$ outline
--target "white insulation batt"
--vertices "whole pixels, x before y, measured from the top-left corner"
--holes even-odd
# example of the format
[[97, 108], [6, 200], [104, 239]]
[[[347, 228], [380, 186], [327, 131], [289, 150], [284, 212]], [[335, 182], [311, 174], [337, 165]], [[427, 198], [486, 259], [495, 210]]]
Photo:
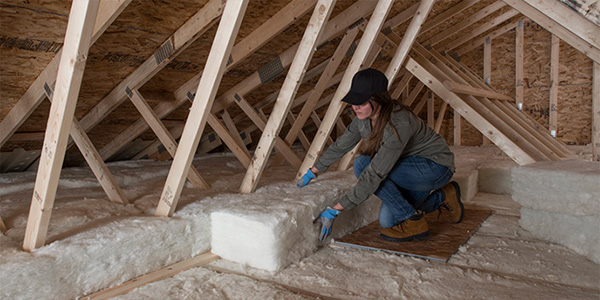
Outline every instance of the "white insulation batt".
[[[327, 205], [333, 206], [339, 197], [346, 193], [356, 180], [350, 173], [326, 173], [304, 187], [296, 190], [274, 185], [259, 189], [256, 193], [245, 196], [243, 205], [227, 207], [211, 213], [212, 252], [228, 260], [261, 269], [273, 271], [280, 270], [312, 253], [319, 246], [317, 241], [319, 225], [311, 223]], [[339, 237], [359, 228], [375, 220], [381, 203], [376, 197], [372, 197], [351, 211], [343, 212], [334, 222], [332, 238]]]
[[600, 238], [598, 234], [600, 227], [600, 162], [577, 160], [568, 160], [566, 161], [556, 161], [540, 162], [515, 168], [512, 172], [513, 192], [512, 198], [522, 205], [520, 224], [539, 238], [558, 243], [570, 248], [596, 262], [600, 264]]

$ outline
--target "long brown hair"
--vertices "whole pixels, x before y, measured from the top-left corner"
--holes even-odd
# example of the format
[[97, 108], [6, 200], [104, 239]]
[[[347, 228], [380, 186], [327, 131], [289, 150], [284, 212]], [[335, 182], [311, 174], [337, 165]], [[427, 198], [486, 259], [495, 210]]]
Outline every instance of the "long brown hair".
[[378, 115], [372, 128], [372, 132], [369, 138], [364, 141], [359, 148], [359, 153], [363, 155], [368, 155], [372, 158], [379, 149], [383, 138], [383, 134], [386, 124], [389, 123], [399, 141], [400, 138], [396, 129], [390, 121], [391, 112], [395, 111], [406, 110], [412, 112], [412, 110], [407, 106], [397, 101], [392, 100], [391, 96], [388, 91], [385, 91], [380, 93], [373, 95], [369, 101], [371, 101], [379, 105], [379, 110]]

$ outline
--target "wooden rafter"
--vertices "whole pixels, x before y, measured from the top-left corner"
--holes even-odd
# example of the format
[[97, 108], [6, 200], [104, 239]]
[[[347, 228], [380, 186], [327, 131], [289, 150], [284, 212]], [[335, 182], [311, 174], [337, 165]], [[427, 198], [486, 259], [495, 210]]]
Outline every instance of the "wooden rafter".
[[[295, 21], [298, 17], [304, 14], [311, 6], [306, 8], [304, 0], [295, 0], [289, 4], [260, 26], [252, 33], [237, 44], [232, 51], [231, 61], [227, 67], [228, 70], [244, 59], [270, 40], [279, 32]], [[161, 103], [154, 108], [157, 115], [162, 118], [170, 113], [185, 103], [194, 99], [193, 89], [199, 84], [200, 73], [189, 80], [175, 91], [175, 101], [171, 103]], [[125, 145], [143, 133], [148, 127], [144, 120], [140, 119], [120, 134], [102, 149], [100, 151], [105, 158], [110, 156], [117, 152]], [[342, 17], [337, 21], [337, 25], [346, 28], [362, 16], [363, 11], [368, 11], [373, 4], [365, 2], [355, 4], [348, 9], [341, 13]], [[229, 102], [225, 105], [219, 105], [222, 101], [222, 97], [218, 97], [212, 110], [213, 113], [218, 113], [234, 102]], [[233, 93], [236, 89], [234, 86]]]
[[[45, 86], [50, 86], [56, 79], [60, 59], [64, 46], [40, 74], [16, 104], [0, 123], [0, 147], [5, 144], [10, 137], [27, 119], [45, 98]], [[108, 27], [119, 15], [132, 0], [116, 0], [114, 1], [101, 1], [94, 27], [92, 39], [92, 45]]]
[[239, 28], [249, 0], [241, 0], [227, 2], [214, 40], [200, 81], [196, 92], [196, 96], [189, 115], [193, 117], [187, 119], [182, 136], [180, 144], [176, 153], [163, 190], [156, 212], [156, 216], [172, 216], [176, 207], [195, 153], [203, 130], [210, 115], [210, 111], [234, 43]]
[[[587, 56], [597, 63], [600, 63], [600, 46], [598, 43], [598, 27], [587, 20], [581, 20], [581, 16], [577, 14], [571, 15], [566, 11], [571, 10], [563, 6], [559, 3], [549, 8], [547, 2], [538, 3], [531, 0], [531, 4], [521, 0], [502, 0], [506, 3], [553, 34], [558, 36], [562, 40]], [[581, 29], [575, 29], [579, 24], [587, 24]], [[577, 32], [587, 37], [585, 39], [572, 32]], [[560, 16], [553, 13], [560, 9]], [[569, 21], [562, 22], [565, 17]], [[550, 14], [549, 9], [552, 9], [554, 12]], [[590, 30], [587, 28], [595, 28], [595, 30]], [[531, 6], [532, 3], [536, 6]]]
[[67, 27], [64, 45], [58, 68], [56, 86], [52, 103], [41, 157], [33, 193], [23, 246], [24, 250], [29, 251], [44, 245], [60, 174], [72, 123], [84, 69], [92, 37], [94, 22], [98, 12], [99, 0], [77, 1], [73, 2]]
[[[169, 154], [174, 158], [177, 148], [177, 142], [170, 134], [166, 127], [156, 115], [144, 98], [137, 89], [132, 90], [128, 90], [127, 95], [131, 101], [138, 110], [149, 125]], [[207, 189], [210, 188], [209, 184], [204, 180], [197, 170], [192, 165], [190, 171], [187, 176], [188, 180], [196, 187]]]
[[593, 63], [593, 73], [592, 96], [592, 110], [593, 114], [592, 121], [593, 125], [592, 130], [593, 160], [600, 161], [600, 63]]
[[87, 114], [81, 120], [81, 124], [87, 132], [101, 121], [111, 112], [127, 99], [126, 89], [134, 90], [139, 88], [169, 63], [170, 61], [184, 50], [205, 31], [209, 29], [218, 19], [221, 15], [224, 4], [222, 0], [212, 0], [206, 4], [193, 16], [186, 22], [157, 49], [154, 54], [143, 62], [141, 66], [134, 71], [122, 81]]
[[354, 74], [358, 71], [365, 60], [371, 47], [382, 28], [385, 19], [394, 1], [384, 0], [380, 0], [377, 4], [354, 54], [337, 89], [315, 137], [314, 138], [310, 148], [306, 155], [301, 167], [298, 170], [296, 178], [300, 178], [308, 168], [312, 167], [323, 147], [332, 130], [335, 123], [341, 112], [344, 105], [341, 100], [350, 88], [351, 81]]
[[251, 166], [248, 168], [240, 189], [242, 193], [251, 193], [256, 189], [261, 175], [267, 163], [267, 160], [283, 125], [285, 117], [289, 111], [305, 72], [316, 49], [317, 43], [333, 9], [336, 1], [332, 0], [319, 0], [317, 4], [305, 31], [293, 61], [287, 74], [277, 100], [255, 151]]
[[[442, 49], [447, 52], [456, 48], [462, 45], [476, 37], [490, 30], [513, 17], [519, 15], [519, 11], [512, 9], [488, 21], [484, 24], [471, 31], [467, 34], [465, 34], [458, 38], [444, 45]], [[485, 35], [485, 39], [486, 38], [491, 35]]]

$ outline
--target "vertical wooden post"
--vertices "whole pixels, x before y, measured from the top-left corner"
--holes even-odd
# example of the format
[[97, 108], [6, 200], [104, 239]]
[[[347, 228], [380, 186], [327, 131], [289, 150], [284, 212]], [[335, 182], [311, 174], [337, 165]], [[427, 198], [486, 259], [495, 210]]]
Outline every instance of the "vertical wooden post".
[[592, 96], [592, 134], [593, 160], [600, 161], [600, 63], [594, 62], [593, 65], [593, 73]]
[[24, 250], [29, 251], [44, 245], [52, 209], [56, 194], [59, 179], [71, 127], [87, 56], [91, 42], [93, 28], [99, 5], [99, 0], [84, 1], [73, 1], [67, 27], [64, 45], [58, 69], [56, 87], [51, 107], [36, 179], [24, 240]]
[[434, 102], [434, 95], [432, 91], [429, 91], [427, 103], [427, 122], [428, 126], [434, 129], [434, 124], [435, 120], [434, 115], [435, 110], [434, 107], [435, 103]]
[[461, 132], [462, 134], [461, 127], [461, 117], [455, 109], [453, 112], [453, 123], [454, 131], [453, 129], [454, 143], [453, 141], [454, 146], [460, 146], [461, 144]]
[[518, 24], [516, 28], [515, 45], [515, 99], [518, 110], [523, 110], [524, 89], [523, 88], [524, 70], [523, 66], [524, 62], [524, 33], [523, 20], [519, 20]]
[[353, 56], [336, 91], [332, 100], [309, 150], [308, 151], [302, 164], [297, 173], [297, 178], [300, 178], [308, 168], [312, 166], [320, 154], [330, 134], [337, 119], [341, 113], [344, 106], [341, 100], [346, 94], [350, 88], [352, 78], [356, 72], [360, 70], [369, 52], [369, 50], [374, 43], [393, 4], [393, 0], [379, 0]]
[[310, 61], [316, 49], [317, 42], [320, 37], [337, 0], [319, 0], [308, 24], [293, 61], [283, 84], [272, 112], [255, 151], [252, 162], [245, 175], [240, 189], [242, 193], [250, 193], [255, 190], [259, 180], [275, 142], [275, 138], [277, 137], [294, 98]]
[[551, 68], [550, 78], [551, 82], [550, 92], [549, 107], [549, 129], [550, 133], [553, 137], [557, 136], [557, 129], [558, 97], [559, 71], [559, 58], [560, 40], [557, 36], [553, 34], [551, 41], [551, 62], [550, 60]]
[[207, 122], [213, 102], [225, 69], [226, 63], [229, 58], [232, 48], [249, 0], [227, 1], [206, 63], [195, 96], [182, 136], [159, 201], [155, 216], [172, 216], [177, 204], [183, 188], [187, 174], [189, 170], [202, 133]]
[[[491, 87], [491, 61], [492, 53], [491, 42], [491, 38], [488, 36], [485, 41], [483, 50], [483, 77], [486, 84]], [[485, 145], [489, 145], [491, 141], [484, 136], [482, 136], [482, 144]]]

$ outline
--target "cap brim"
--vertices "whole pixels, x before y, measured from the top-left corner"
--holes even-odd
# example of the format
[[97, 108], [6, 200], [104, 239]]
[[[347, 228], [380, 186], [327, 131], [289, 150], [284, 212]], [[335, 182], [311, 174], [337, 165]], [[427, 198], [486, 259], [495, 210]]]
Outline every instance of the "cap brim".
[[359, 93], [354, 92], [350, 91], [341, 101], [352, 105], [361, 105], [368, 101], [370, 99], [371, 95], [367, 95]]

